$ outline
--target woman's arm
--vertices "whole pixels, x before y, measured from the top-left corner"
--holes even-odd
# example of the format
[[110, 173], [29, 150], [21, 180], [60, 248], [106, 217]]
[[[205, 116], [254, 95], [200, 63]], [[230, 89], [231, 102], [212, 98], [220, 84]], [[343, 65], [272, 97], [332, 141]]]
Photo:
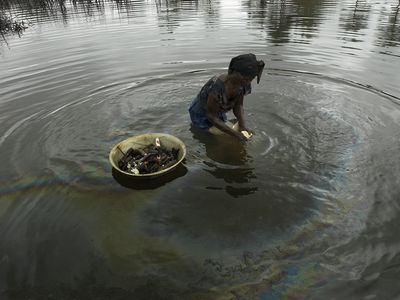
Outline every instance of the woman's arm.
[[246, 130], [247, 132], [247, 130], [244, 117], [243, 100], [243, 95], [238, 96], [238, 99], [236, 99], [235, 104], [233, 108], [233, 113], [237, 119], [239, 124], [239, 131]]
[[210, 94], [208, 98], [207, 105], [207, 116], [210, 122], [216, 127], [222, 131], [232, 136], [237, 138], [242, 141], [246, 141], [247, 140], [242, 133], [235, 130], [226, 125], [227, 124], [218, 117], [218, 113], [220, 112], [220, 108], [218, 104], [214, 95]]

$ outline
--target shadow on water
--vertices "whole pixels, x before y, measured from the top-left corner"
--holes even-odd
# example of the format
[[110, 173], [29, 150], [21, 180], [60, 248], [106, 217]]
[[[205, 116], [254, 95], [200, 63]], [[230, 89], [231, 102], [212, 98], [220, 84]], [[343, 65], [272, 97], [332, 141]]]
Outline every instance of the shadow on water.
[[133, 178], [115, 170], [115, 168], [112, 169], [112, 175], [115, 180], [121, 185], [127, 188], [138, 190], [144, 190], [155, 189], [164, 185], [176, 179], [185, 175], [188, 171], [186, 167], [181, 163], [173, 170], [161, 176], [155, 178], [145, 179], [137, 178]]

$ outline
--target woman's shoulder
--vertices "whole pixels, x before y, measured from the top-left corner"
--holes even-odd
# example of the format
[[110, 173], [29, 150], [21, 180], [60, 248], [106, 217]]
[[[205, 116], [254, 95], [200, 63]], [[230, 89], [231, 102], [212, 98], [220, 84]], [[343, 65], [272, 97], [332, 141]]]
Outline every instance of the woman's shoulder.
[[219, 75], [214, 75], [216, 76], [211, 77], [205, 84], [200, 92], [208, 94], [212, 92], [215, 93], [222, 93], [224, 89], [224, 84], [223, 80], [221, 80]]
[[212, 85], [212, 89], [217, 92], [220, 93], [224, 93], [225, 89], [224, 78], [225, 80], [225, 75], [223, 74], [219, 75], [217, 75], [212, 78], [213, 83]]
[[215, 75], [208, 80], [207, 84], [212, 84], [212, 85], [224, 83], [224, 81], [225, 75], [223, 74], [219, 74], [221, 75]]

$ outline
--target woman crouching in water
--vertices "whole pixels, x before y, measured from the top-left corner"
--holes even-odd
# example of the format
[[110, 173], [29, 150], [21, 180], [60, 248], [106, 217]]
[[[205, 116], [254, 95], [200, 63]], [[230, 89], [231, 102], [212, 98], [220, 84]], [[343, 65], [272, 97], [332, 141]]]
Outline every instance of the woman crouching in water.
[[[251, 82], [256, 76], [258, 84], [265, 65], [262, 60], [257, 60], [254, 54], [250, 53], [237, 56], [231, 59], [229, 66], [228, 74], [223, 74], [212, 77], [202, 88], [199, 93], [192, 102], [189, 110], [191, 121], [194, 126], [214, 134], [220, 134], [225, 133], [235, 137], [242, 141], [247, 141], [250, 131], [246, 126], [244, 118], [243, 100], [244, 96], [251, 93]], [[227, 121], [226, 112], [232, 110], [238, 122], [234, 125]]]

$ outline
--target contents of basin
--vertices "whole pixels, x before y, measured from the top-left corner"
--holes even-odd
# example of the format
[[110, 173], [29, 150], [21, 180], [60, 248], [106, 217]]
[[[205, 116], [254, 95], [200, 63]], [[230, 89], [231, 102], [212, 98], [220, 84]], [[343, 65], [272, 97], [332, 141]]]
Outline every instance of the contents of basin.
[[176, 163], [178, 158], [179, 149], [173, 148], [169, 150], [163, 147], [160, 142], [159, 138], [156, 138], [154, 144], [148, 145], [142, 149], [129, 148], [125, 154], [118, 146], [117, 149], [123, 154], [122, 158], [118, 162], [118, 167], [123, 171], [129, 172], [136, 175], [141, 174], [148, 174], [157, 172], [168, 168]]

